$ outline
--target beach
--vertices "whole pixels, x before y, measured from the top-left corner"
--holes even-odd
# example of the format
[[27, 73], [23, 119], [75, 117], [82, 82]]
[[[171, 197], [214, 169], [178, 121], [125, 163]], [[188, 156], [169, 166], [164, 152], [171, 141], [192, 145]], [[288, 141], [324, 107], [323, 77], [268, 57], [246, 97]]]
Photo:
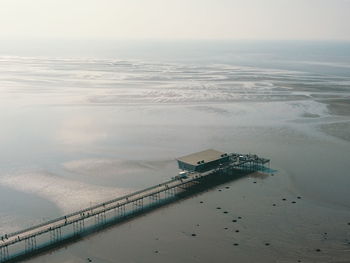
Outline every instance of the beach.
[[175, 159], [184, 155], [211, 148], [226, 152], [252, 153], [270, 159], [273, 175], [252, 174], [187, 198], [89, 236], [69, 245], [53, 250], [25, 261], [32, 262], [180, 262], [350, 262], [350, 179], [349, 175], [350, 131], [350, 79], [346, 73], [349, 64], [328, 65], [331, 73], [326, 73], [303, 62], [289, 67], [271, 63], [270, 67], [237, 62], [175, 61], [98, 58], [23, 57], [3, 56], [0, 60], [1, 122], [3, 127], [0, 131], [2, 147], [0, 154], [2, 162], [0, 177], [0, 233], [4, 234], [14, 231], [168, 180], [179, 172]]

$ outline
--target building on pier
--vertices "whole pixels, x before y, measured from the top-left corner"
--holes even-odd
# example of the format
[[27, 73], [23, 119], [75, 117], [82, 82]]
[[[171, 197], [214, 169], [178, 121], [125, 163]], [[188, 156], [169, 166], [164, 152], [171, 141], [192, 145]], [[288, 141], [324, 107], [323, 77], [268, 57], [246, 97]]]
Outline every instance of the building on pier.
[[214, 169], [218, 167], [223, 164], [228, 163], [230, 160], [229, 154], [212, 149], [207, 150], [195, 153], [178, 158], [177, 159], [179, 169], [192, 172], [194, 171], [199, 172], [203, 172]]
[[[171, 180], [149, 187], [145, 189], [92, 206], [83, 209], [40, 224], [29, 228], [4, 235], [0, 240], [0, 263], [13, 262], [18, 259], [26, 258], [27, 256], [36, 254], [67, 241], [78, 238], [108, 226], [113, 223], [117, 223], [142, 213], [176, 200], [196, 191], [196, 186], [202, 182], [208, 182], [202, 178], [216, 178], [220, 177], [224, 180], [217, 179], [217, 184], [221, 184], [232, 179], [237, 169], [245, 170], [248, 174], [263, 168], [265, 164], [270, 163], [269, 159], [261, 158], [253, 154], [232, 153], [228, 154], [211, 149], [181, 157], [177, 159], [179, 167], [186, 176], [177, 176]], [[211, 186], [216, 184], [213, 179]], [[267, 172], [272, 172], [268, 168]]]

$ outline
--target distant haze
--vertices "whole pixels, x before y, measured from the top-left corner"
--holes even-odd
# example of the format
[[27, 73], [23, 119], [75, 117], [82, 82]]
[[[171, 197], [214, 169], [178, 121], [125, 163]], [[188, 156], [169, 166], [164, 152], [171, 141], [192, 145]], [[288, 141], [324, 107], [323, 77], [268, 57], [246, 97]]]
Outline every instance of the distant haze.
[[0, 0], [0, 39], [67, 38], [86, 38], [95, 39], [99, 38], [118, 39], [203, 39], [226, 40], [247, 39], [284, 40], [288, 39], [319, 40], [350, 40], [350, 0], [344, 0], [127, 0], [5, 0]]

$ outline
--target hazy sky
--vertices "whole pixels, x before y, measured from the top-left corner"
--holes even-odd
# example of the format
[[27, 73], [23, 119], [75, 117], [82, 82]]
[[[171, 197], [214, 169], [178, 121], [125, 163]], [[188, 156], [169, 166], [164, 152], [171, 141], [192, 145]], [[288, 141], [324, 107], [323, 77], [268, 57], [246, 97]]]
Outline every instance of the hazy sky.
[[0, 0], [0, 38], [6, 39], [27, 37], [34, 38], [72, 37], [77, 38], [87, 37], [92, 38], [161, 39], [309, 39], [350, 40], [350, 0]]

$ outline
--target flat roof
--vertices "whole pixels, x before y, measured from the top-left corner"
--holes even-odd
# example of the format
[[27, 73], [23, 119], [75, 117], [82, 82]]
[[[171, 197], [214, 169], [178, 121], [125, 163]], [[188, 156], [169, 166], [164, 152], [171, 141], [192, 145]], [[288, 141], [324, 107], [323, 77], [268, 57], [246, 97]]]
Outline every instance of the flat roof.
[[206, 163], [220, 159], [221, 159], [223, 154], [225, 154], [226, 153], [222, 152], [212, 149], [209, 149], [207, 150], [195, 153], [178, 158], [176, 159], [179, 161], [192, 165], [198, 165], [198, 163], [197, 162], [205, 160], [203, 161]]

